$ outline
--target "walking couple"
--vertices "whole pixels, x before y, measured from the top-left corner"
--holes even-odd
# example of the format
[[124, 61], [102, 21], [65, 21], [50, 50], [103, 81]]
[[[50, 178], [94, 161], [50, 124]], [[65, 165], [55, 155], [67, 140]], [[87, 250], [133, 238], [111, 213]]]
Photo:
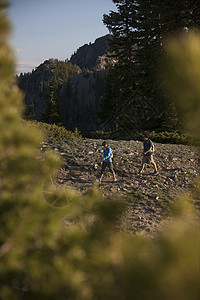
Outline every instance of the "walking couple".
[[[144, 146], [143, 152], [143, 156], [141, 168], [139, 172], [141, 174], [143, 173], [146, 162], [148, 164], [152, 164], [154, 167], [154, 174], [157, 174], [157, 167], [155, 162], [153, 158], [153, 153], [154, 147], [152, 142], [149, 138], [148, 134], [146, 133], [147, 132], [143, 133], [143, 148]], [[101, 175], [99, 180], [101, 184], [103, 178], [104, 172], [107, 165], [113, 177], [113, 182], [117, 181], [115, 172], [114, 172], [112, 160], [113, 158], [112, 150], [108, 143], [109, 142], [104, 141], [102, 144], [103, 148], [104, 146], [103, 157], [104, 155], [103, 159], [101, 171]]]

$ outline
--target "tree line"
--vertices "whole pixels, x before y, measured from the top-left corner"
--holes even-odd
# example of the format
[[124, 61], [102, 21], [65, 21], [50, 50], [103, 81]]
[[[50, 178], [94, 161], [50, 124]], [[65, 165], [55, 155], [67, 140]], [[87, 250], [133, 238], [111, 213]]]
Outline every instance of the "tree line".
[[46, 109], [44, 114], [42, 120], [47, 123], [52, 124], [62, 125], [63, 121], [62, 118], [62, 114], [60, 105], [59, 92], [59, 86], [61, 85], [68, 80], [69, 76], [76, 74], [81, 72], [81, 70], [77, 65], [73, 65], [73, 64], [67, 61], [63, 61], [56, 59], [51, 59], [52, 62], [54, 66], [54, 70], [53, 75], [51, 79], [48, 84], [47, 92], [45, 97], [46, 103]]
[[166, 91], [165, 87], [161, 78], [159, 67], [163, 53], [163, 48], [166, 38], [171, 34], [183, 32], [187, 33], [190, 29], [198, 30], [200, 26], [200, 2], [193, 0], [182, 0], [178, 1], [168, 0], [112, 0], [116, 6], [116, 10], [104, 15], [103, 21], [111, 33], [111, 37], [109, 45], [113, 63], [110, 67], [107, 77], [107, 81], [105, 95], [101, 105], [99, 116], [102, 123], [102, 128], [111, 132], [129, 130], [135, 131], [142, 130], [168, 131], [181, 130], [183, 121], [180, 113], [177, 109], [174, 99]]

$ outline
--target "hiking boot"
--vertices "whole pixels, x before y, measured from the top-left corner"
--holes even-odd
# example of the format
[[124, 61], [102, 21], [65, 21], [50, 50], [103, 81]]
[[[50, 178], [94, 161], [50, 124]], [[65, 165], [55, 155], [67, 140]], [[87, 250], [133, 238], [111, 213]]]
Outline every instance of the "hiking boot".
[[113, 182], [117, 182], [117, 178], [115, 177], [113, 180]]
[[158, 171], [156, 169], [153, 174], [158, 174]]

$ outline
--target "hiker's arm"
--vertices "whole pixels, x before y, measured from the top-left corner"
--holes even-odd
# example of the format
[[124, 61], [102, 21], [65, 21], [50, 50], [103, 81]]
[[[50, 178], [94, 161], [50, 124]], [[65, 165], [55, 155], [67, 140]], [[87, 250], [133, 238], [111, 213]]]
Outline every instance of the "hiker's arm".
[[150, 147], [148, 151], [144, 152], [144, 156], [145, 155], [152, 150], [152, 147]]
[[145, 155], [153, 149], [153, 145], [151, 141], [149, 139], [149, 148], [145, 153], [144, 151], [144, 155]]

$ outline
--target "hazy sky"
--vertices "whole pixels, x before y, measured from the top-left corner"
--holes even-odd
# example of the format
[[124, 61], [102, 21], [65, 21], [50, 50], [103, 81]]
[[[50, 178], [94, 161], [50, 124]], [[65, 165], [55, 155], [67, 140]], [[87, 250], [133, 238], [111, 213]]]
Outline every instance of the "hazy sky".
[[108, 33], [106, 26], [102, 23], [103, 14], [108, 14], [110, 10], [115, 10], [115, 6], [111, 0], [10, 0], [11, 5], [8, 10], [8, 14], [13, 24], [13, 33], [11, 37], [11, 43], [14, 48], [17, 61], [16, 69], [17, 73], [31, 71], [41, 63], [47, 59], [52, 58], [57, 58], [61, 60], [68, 58], [81, 46], [87, 43], [94, 42], [96, 38], [100, 37]]

